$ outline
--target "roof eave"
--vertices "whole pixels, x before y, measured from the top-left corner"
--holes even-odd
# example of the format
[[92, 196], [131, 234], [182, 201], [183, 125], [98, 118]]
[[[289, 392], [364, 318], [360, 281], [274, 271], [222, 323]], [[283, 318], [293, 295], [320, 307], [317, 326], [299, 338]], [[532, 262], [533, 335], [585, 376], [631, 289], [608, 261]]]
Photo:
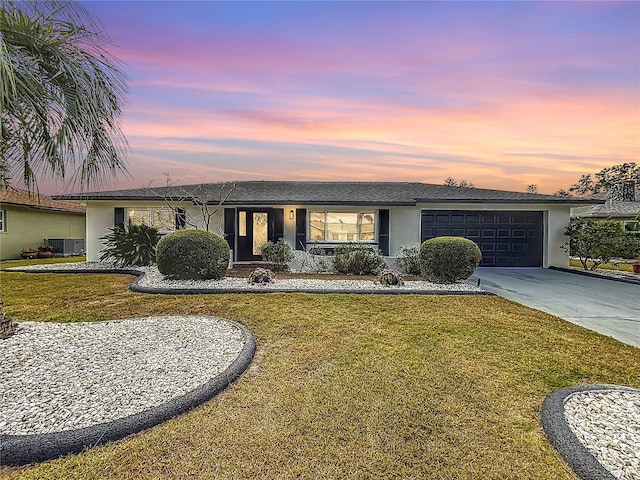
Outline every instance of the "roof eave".
[[419, 204], [426, 203], [444, 203], [467, 204], [548, 204], [559, 204], [573, 206], [580, 206], [602, 204], [602, 201], [583, 201], [577, 202], [573, 199], [566, 200], [562, 199], [554, 200], [556, 199], [443, 199], [421, 198], [416, 200]]

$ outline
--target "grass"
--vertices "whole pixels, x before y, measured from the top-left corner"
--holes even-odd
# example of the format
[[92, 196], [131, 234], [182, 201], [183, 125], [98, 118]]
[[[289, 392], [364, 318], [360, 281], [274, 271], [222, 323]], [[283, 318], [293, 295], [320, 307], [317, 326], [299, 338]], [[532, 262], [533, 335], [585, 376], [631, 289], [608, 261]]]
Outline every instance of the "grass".
[[244, 323], [255, 335], [259, 349], [249, 370], [223, 393], [193, 411], [140, 434], [75, 455], [25, 468], [0, 469], [2, 479], [185, 478], [219, 479], [414, 478], [455, 479], [576, 479], [543, 435], [539, 420], [541, 403], [546, 395], [559, 387], [584, 383], [610, 383], [640, 387], [640, 350], [539, 311], [496, 297], [479, 296], [248, 294], [172, 296], [136, 294], [126, 289], [133, 276], [85, 274], [29, 274], [0, 271], [0, 288], [7, 312], [17, 320], [60, 321], [91, 321], [160, 314], [203, 314], [223, 316]]

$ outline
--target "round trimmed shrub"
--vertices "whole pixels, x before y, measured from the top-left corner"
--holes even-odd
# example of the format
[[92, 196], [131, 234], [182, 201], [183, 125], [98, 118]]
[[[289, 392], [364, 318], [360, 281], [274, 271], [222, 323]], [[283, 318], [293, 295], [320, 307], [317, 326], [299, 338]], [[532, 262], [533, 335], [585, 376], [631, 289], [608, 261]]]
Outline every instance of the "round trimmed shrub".
[[367, 245], [355, 244], [341, 245], [335, 248], [333, 260], [333, 266], [336, 271], [340, 273], [354, 275], [376, 275], [386, 266], [384, 258], [379, 250], [371, 248]]
[[230, 260], [230, 250], [228, 244], [221, 236], [202, 230], [187, 229], [174, 232], [164, 236], [157, 244], [157, 265], [160, 273], [171, 279], [222, 279], [225, 275]]
[[420, 264], [422, 275], [428, 280], [437, 283], [452, 283], [469, 278], [480, 263], [482, 256], [480, 249], [473, 241], [460, 237], [450, 237], [444, 236], [426, 240], [420, 247]]

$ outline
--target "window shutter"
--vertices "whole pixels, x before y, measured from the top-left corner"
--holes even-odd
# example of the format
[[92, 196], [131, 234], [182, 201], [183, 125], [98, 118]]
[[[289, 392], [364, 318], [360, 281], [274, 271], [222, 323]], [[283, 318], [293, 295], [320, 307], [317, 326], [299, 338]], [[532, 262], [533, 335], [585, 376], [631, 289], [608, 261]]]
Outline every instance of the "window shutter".
[[279, 239], [284, 237], [284, 209], [273, 209], [273, 240], [275, 243]]
[[175, 209], [175, 229], [177, 230], [184, 229], [186, 226], [186, 210], [183, 208], [179, 208], [179, 207]]
[[235, 208], [224, 208], [224, 235], [226, 240], [229, 245], [230, 249], [234, 250], [235, 240]]
[[115, 207], [114, 210], [114, 226], [124, 228], [125, 222], [125, 209], [121, 207]]
[[389, 217], [390, 217], [388, 209], [379, 209], [379, 231], [378, 240], [379, 248], [384, 256], [389, 256]]
[[296, 209], [296, 241], [295, 250], [306, 250], [307, 229], [307, 210], [303, 208], [298, 208], [300, 209]]

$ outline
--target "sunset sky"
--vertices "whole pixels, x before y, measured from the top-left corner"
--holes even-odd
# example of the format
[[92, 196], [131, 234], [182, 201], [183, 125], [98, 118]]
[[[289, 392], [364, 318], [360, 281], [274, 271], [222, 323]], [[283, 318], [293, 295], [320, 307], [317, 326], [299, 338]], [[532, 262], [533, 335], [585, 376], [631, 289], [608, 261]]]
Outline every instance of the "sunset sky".
[[[623, 162], [640, 161], [640, 2], [256, 2], [108, 2], [83, 2], [90, 14], [100, 20], [116, 46], [110, 50], [125, 64], [131, 90], [122, 127], [131, 147], [127, 162], [132, 178], [106, 184], [103, 189], [135, 188], [164, 182], [163, 171], [182, 184], [235, 180], [306, 180], [419, 181], [441, 184], [448, 176], [473, 182], [477, 187], [524, 191], [528, 184], [537, 183], [541, 193], [552, 193], [577, 181], [581, 175]], [[41, 181], [42, 193], [62, 193], [66, 187]]]

